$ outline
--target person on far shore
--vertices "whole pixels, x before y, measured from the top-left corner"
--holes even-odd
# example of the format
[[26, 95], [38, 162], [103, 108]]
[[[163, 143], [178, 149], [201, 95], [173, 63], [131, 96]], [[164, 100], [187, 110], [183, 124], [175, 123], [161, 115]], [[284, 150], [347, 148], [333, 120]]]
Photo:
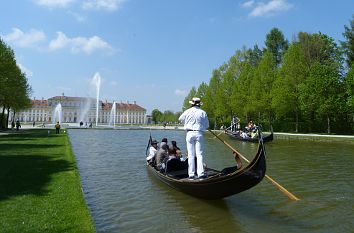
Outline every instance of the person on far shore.
[[21, 125], [19, 119], [17, 119], [16, 122], [16, 131], [19, 131], [19, 128], [21, 128]]
[[58, 121], [55, 126], [56, 132], [56, 134], [59, 134], [60, 132], [60, 126], [59, 121]]
[[197, 159], [197, 176], [201, 179], [206, 178], [204, 171], [203, 159], [204, 139], [203, 133], [207, 130], [209, 126], [209, 122], [208, 117], [206, 112], [199, 107], [202, 105], [200, 98], [194, 97], [188, 102], [192, 105], [189, 109], [185, 110], [179, 118], [179, 121], [183, 123], [186, 131], [186, 140], [188, 155], [188, 169], [189, 179], [194, 179], [195, 175], [195, 156]]

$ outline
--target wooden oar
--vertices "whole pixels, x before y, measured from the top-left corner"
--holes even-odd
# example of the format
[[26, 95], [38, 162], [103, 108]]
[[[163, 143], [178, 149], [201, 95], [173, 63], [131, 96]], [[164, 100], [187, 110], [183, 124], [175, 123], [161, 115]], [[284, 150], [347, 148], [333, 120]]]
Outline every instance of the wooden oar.
[[[223, 132], [224, 131], [220, 132], [217, 136], [220, 136]], [[215, 139], [217, 137], [215, 136], [212, 138]]]
[[[298, 198], [287, 190], [273, 179], [270, 176], [266, 175], [265, 176], [266, 178], [282, 192], [287, 196], [288, 196], [289, 199], [297, 201], [301, 199]], [[246, 161], [246, 162], [250, 163], [248, 159], [246, 158], [239, 152], [235, 149], [229, 144], [225, 141], [223, 140], [212, 131], [209, 128], [208, 130], [222, 142], [227, 146], [236, 154]]]

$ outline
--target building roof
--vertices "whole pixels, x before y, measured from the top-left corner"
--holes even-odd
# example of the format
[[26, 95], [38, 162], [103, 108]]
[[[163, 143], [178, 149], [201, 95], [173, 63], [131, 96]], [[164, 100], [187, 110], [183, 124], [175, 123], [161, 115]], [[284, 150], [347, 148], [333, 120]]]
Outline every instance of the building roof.
[[36, 99], [32, 100], [32, 106], [35, 107], [47, 107], [48, 105], [48, 101], [46, 100], [34, 100]]
[[[135, 100], [133, 103], [128, 103], [130, 102], [124, 103], [116, 103], [116, 108], [117, 110], [126, 111], [128, 110], [133, 111], [146, 111], [146, 109], [136, 104]], [[55, 96], [48, 99], [49, 102], [49, 100], [68, 101], [85, 101], [88, 99], [93, 99], [95, 98], [85, 97], [72, 97], [61, 95], [63, 96]], [[111, 110], [113, 105], [113, 103], [107, 102], [108, 101], [104, 102], [100, 101], [102, 105], [102, 109], [105, 110]], [[47, 105], [48, 107], [48, 103], [47, 101]]]
[[134, 102], [134, 104], [126, 103], [117, 103], [117, 109], [124, 110], [132, 110], [141, 111], [145, 111], [147, 110], [138, 105]]
[[[126, 110], [135, 111], [145, 111], [147, 110], [138, 105], [134, 102], [134, 104], [128, 103], [116, 103], [116, 109], [122, 111]], [[113, 106], [113, 103], [105, 102], [107, 103], [102, 103], [102, 109], [105, 110], [111, 110]]]
[[93, 99], [95, 98], [87, 97], [77, 97], [61, 96], [55, 96], [48, 99], [49, 100], [57, 100], [64, 101], [62, 100], [71, 101], [86, 101], [88, 99]]

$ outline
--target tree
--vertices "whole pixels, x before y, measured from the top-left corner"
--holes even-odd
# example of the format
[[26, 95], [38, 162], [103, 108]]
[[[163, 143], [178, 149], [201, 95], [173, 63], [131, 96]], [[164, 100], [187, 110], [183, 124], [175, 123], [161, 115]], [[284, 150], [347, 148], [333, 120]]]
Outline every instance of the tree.
[[217, 127], [216, 103], [215, 99], [216, 93], [220, 87], [221, 79], [221, 74], [219, 70], [214, 70], [210, 79], [209, 84], [204, 97], [203, 100], [203, 109], [207, 112], [209, 120], [211, 126]]
[[289, 44], [287, 40], [284, 37], [283, 33], [277, 28], [273, 28], [266, 36], [266, 42], [265, 40], [266, 50], [268, 51], [272, 54], [275, 61], [277, 65], [281, 64], [283, 54], [285, 53], [288, 48]]
[[8, 114], [5, 121], [4, 119], [4, 114], [6, 109], [9, 114], [11, 108], [14, 112], [27, 107], [30, 106], [30, 100], [31, 88], [27, 81], [25, 74], [22, 72], [16, 63], [15, 56], [13, 50], [8, 46], [0, 39], [0, 106], [2, 106], [2, 112], [0, 116], [0, 126], [3, 128], [8, 126]]
[[183, 107], [182, 110], [183, 111], [189, 108], [190, 106], [190, 105], [189, 101], [194, 97], [196, 97], [197, 92], [195, 87], [192, 87], [189, 93], [185, 98], [183, 103]]
[[197, 90], [196, 96], [202, 99], [201, 100], [205, 105], [205, 101], [204, 98], [208, 89], [208, 85], [204, 82], [202, 82], [199, 86]]
[[354, 15], [353, 13], [352, 19], [349, 26], [346, 25], [344, 26], [345, 30], [343, 34], [344, 38], [345, 36], [346, 41], [341, 41], [341, 45], [344, 51], [346, 58], [347, 66], [348, 68], [352, 67], [352, 66], [354, 62]]
[[259, 45], [255, 45], [253, 49], [249, 49], [248, 52], [248, 59], [250, 63], [252, 66], [256, 66], [261, 59], [263, 55], [262, 49], [261, 51], [258, 46]]
[[167, 110], [162, 114], [161, 121], [164, 122], [177, 122], [178, 120], [178, 116], [177, 119], [175, 114], [173, 114], [175, 113], [169, 110]]
[[276, 112], [277, 116], [281, 117], [285, 116], [289, 114], [293, 114], [296, 123], [295, 126], [295, 131], [298, 132], [299, 124], [299, 117], [301, 110], [300, 111], [299, 87], [305, 80], [308, 75], [308, 70], [305, 63], [305, 57], [300, 43], [294, 42], [289, 48], [285, 54], [283, 60], [283, 64], [279, 71], [279, 77], [275, 80], [272, 92], [272, 106]]
[[[354, 114], [354, 63], [353, 63], [350, 70], [349, 71], [346, 75], [344, 79], [344, 82], [346, 90], [347, 99], [346, 103], [349, 110], [349, 113]], [[354, 115], [353, 116], [354, 118]]]
[[163, 114], [157, 109], [155, 109], [153, 110], [151, 116], [152, 114], [152, 121], [156, 123], [161, 122], [162, 118], [161, 120]]
[[311, 69], [311, 66], [318, 63], [329, 66], [333, 66], [334, 69], [338, 69], [339, 73], [342, 68], [342, 58], [341, 53], [338, 47], [333, 38], [321, 33], [321, 32], [313, 34], [306, 33], [301, 31], [298, 35], [299, 42], [301, 45], [305, 58], [306, 63], [309, 69]]
[[255, 112], [256, 110], [259, 114], [259, 118], [261, 118], [261, 113], [267, 113], [269, 122], [271, 125], [273, 115], [272, 104], [271, 106], [272, 101], [272, 97], [271, 93], [274, 82], [277, 76], [276, 64], [273, 55], [268, 51], [266, 51], [263, 56], [258, 65], [255, 71], [253, 78], [251, 82], [251, 94], [250, 99]]
[[331, 120], [343, 109], [344, 97], [344, 91], [343, 84], [340, 80], [339, 74], [337, 70], [332, 67], [318, 63], [313, 65], [308, 78], [304, 83], [300, 85], [300, 93], [301, 107], [305, 112], [317, 114], [320, 117], [325, 117], [327, 121], [327, 133], [331, 133]]

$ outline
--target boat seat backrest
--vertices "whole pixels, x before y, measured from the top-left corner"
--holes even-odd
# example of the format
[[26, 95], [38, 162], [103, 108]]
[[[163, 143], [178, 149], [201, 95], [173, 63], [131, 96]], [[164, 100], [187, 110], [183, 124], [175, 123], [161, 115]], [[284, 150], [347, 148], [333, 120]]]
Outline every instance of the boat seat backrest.
[[186, 163], [185, 161], [181, 161], [181, 160], [177, 158], [173, 158], [173, 159], [168, 160], [166, 164], [166, 173], [174, 171], [183, 170], [187, 168], [188, 168], [188, 162]]

